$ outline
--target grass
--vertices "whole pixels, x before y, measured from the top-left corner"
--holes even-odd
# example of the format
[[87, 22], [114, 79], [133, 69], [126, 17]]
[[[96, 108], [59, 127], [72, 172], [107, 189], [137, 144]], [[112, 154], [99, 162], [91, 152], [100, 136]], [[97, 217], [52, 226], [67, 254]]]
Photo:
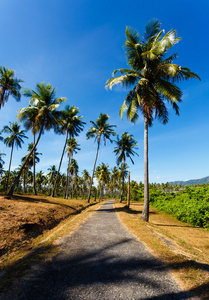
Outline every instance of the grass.
[[[28, 247], [20, 247], [22, 249], [14, 250], [4, 265], [6, 268], [4, 272], [0, 274], [1, 278], [0, 283], [0, 291], [4, 291], [8, 289], [12, 285], [12, 290], [15, 291], [18, 280], [20, 277], [22, 278], [31, 271], [32, 268], [37, 265], [41, 265], [41, 263], [49, 259], [61, 250], [59, 246], [61, 240], [64, 236], [69, 235], [80, 227], [85, 221], [102, 203], [98, 203], [93, 206], [88, 204], [87, 201], [81, 200], [66, 200], [62, 199], [60, 203], [66, 205], [66, 203], [70, 206], [74, 206], [74, 211], [82, 206], [83, 209], [82, 214], [77, 214], [73, 213], [69, 216], [63, 220], [56, 226], [52, 229], [46, 231], [42, 234], [30, 241]], [[46, 199], [52, 204], [58, 201], [58, 199], [51, 198], [47, 199], [44, 198], [44, 203]], [[37, 201], [38, 197], [32, 197], [32, 203], [35, 199], [35, 203], [40, 203]], [[19, 195], [17, 200], [20, 201]]]
[[178, 283], [184, 291], [188, 292], [188, 295], [191, 292], [202, 299], [209, 299], [209, 233], [206, 229], [195, 228], [185, 223], [178, 221], [171, 216], [152, 208], [150, 208], [150, 217], [149, 224], [139, 219], [144, 205], [140, 203], [132, 203], [130, 209], [119, 203], [115, 203], [115, 208], [121, 221], [128, 229], [138, 239], [146, 245], [152, 254], [162, 260], [168, 267]]

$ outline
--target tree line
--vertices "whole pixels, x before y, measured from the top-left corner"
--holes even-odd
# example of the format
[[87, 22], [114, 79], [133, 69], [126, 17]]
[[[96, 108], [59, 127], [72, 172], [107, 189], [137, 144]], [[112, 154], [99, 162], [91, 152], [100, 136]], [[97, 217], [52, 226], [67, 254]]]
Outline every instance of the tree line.
[[[179, 115], [179, 108], [178, 104], [182, 98], [182, 92], [176, 83], [193, 78], [200, 79], [198, 75], [193, 72], [188, 68], [179, 65], [173, 62], [177, 57], [177, 52], [169, 56], [168, 51], [176, 44], [180, 41], [175, 30], [171, 30], [166, 33], [161, 28], [161, 23], [156, 19], [152, 19], [145, 27], [144, 33], [141, 38], [138, 32], [130, 27], [126, 27], [126, 39], [124, 47], [128, 68], [118, 69], [113, 72], [113, 77], [108, 80], [106, 84], [106, 89], [112, 89], [115, 85], [119, 84], [128, 89], [128, 93], [120, 109], [120, 117], [126, 110], [126, 117], [135, 124], [140, 113], [144, 118], [144, 207], [141, 218], [147, 222], [149, 219], [149, 185], [148, 162], [148, 129], [156, 118], [165, 125], [168, 121], [168, 110], [165, 103], [171, 104], [176, 114]], [[35, 151], [43, 132], [52, 129], [57, 133], [61, 132], [66, 134], [66, 138], [60, 162], [61, 166], [63, 156], [68, 143], [71, 140], [68, 156], [69, 160], [67, 174], [67, 182], [70, 182], [70, 166], [73, 160], [73, 153], [79, 149], [79, 146], [74, 139], [83, 129], [84, 123], [82, 120], [82, 116], [78, 116], [78, 112], [74, 106], [66, 108], [64, 112], [58, 110], [60, 104], [66, 100], [65, 98], [55, 98], [55, 90], [50, 84], [38, 83], [35, 90], [29, 89], [24, 89], [23, 95], [30, 98], [29, 106], [21, 109], [17, 117], [23, 124], [26, 130], [31, 130], [34, 137], [34, 141], [30, 151], [23, 163], [9, 191], [9, 195], [12, 195], [23, 171], [27, 165], [32, 154], [35, 161]], [[91, 120], [92, 126], [87, 133], [87, 138], [95, 138], [97, 145], [97, 151], [90, 183], [89, 185], [88, 202], [90, 198], [94, 174], [100, 174], [96, 171], [96, 163], [102, 139], [112, 141], [113, 136], [115, 136], [114, 125], [107, 123], [109, 116], [101, 113], [95, 122]], [[14, 72], [3, 67], [0, 70], [1, 77], [0, 82], [1, 91], [0, 100], [0, 107], [3, 106], [11, 95], [19, 102], [21, 85], [22, 80], [14, 79]], [[122, 182], [124, 182], [125, 159], [137, 154], [133, 149], [138, 145], [131, 135], [125, 133], [117, 139], [117, 146], [114, 150], [118, 160], [123, 169]], [[118, 152], [117, 147], [121, 147], [119, 141], [129, 136], [133, 141], [133, 145], [129, 154], [122, 155], [122, 148]], [[58, 170], [51, 195], [54, 196], [59, 175], [60, 166]], [[66, 121], [73, 117], [76, 120], [74, 124]], [[67, 196], [69, 184], [66, 184], [65, 196]], [[122, 184], [121, 199], [123, 196], [124, 185]], [[70, 110], [72, 115], [68, 116]], [[115, 75], [119, 72], [119, 76]]]

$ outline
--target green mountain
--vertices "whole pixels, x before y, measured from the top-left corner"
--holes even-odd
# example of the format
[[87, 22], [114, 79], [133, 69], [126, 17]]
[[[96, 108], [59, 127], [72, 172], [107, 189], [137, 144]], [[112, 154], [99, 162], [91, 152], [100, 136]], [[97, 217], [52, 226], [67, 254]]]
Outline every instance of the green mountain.
[[205, 184], [209, 183], [209, 176], [199, 179], [193, 179], [186, 181], [179, 181], [169, 182], [169, 185], [174, 185], [176, 184], [184, 186], [186, 185], [190, 186], [189, 185], [201, 184]]

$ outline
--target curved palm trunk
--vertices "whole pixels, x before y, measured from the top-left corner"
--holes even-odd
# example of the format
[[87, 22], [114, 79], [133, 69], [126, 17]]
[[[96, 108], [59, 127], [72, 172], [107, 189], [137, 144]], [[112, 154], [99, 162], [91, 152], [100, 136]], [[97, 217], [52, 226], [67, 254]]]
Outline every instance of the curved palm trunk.
[[[34, 147], [33, 156], [33, 191], [34, 195], [37, 195], [35, 183], [35, 149]], [[33, 138], [34, 142], [33, 144], [35, 144], [35, 131], [33, 134]]]
[[98, 143], [96, 155], [95, 162], [94, 161], [93, 171], [91, 179], [89, 191], [88, 196], [87, 202], [90, 203], [91, 188], [92, 188], [93, 181], [95, 170], [97, 160], [98, 156], [99, 149], [100, 143], [100, 136], [98, 139]]
[[11, 196], [13, 195], [14, 190], [16, 186], [19, 181], [21, 175], [29, 159], [37, 145], [40, 139], [43, 129], [44, 124], [43, 124], [40, 130], [40, 132], [37, 140], [32, 149], [25, 160], [17, 176], [16, 177], [14, 182], [9, 191], [8, 195]]
[[8, 188], [10, 173], [11, 165], [13, 153], [14, 143], [12, 145], [10, 159], [8, 173], [7, 182], [6, 186], [6, 190], [7, 192]]
[[147, 117], [144, 117], [144, 205], [141, 217], [141, 219], [147, 222], [149, 221], [149, 183], [148, 164], [148, 121]]
[[68, 136], [68, 132], [66, 138], [66, 139], [63, 150], [60, 161], [57, 174], [54, 185], [51, 195], [51, 197], [54, 197], [56, 187], [60, 171], [62, 163], [62, 162], [64, 155], [67, 143]]

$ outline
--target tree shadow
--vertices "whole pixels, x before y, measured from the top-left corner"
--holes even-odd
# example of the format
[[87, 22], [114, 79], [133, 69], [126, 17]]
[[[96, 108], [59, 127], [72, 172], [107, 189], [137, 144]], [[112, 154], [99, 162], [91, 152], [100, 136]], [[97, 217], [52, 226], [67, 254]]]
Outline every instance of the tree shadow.
[[[117, 212], [125, 212], [129, 214], [137, 214], [135, 215], [140, 214], [138, 215], [142, 214], [142, 210], [135, 210], [131, 208], [128, 208], [126, 204], [124, 207], [121, 207], [115, 208], [116, 213]], [[156, 214], [156, 212], [149, 212], [150, 215], [152, 215]]]
[[[164, 273], [167, 269], [160, 261], [152, 257], [142, 258], [140, 256], [128, 259], [124, 259], [117, 255], [117, 252], [111, 251], [122, 245], [131, 243], [132, 239], [127, 238], [115, 243], [111, 244], [93, 251], [90, 250], [82, 254], [82, 249], [75, 252], [71, 251], [67, 253], [64, 251], [53, 257], [52, 261], [44, 262], [37, 262], [22, 282], [14, 300], [27, 299], [33, 300], [46, 299], [58, 299], [62, 300], [71, 299], [119, 299], [168, 300], [174, 300], [191, 299], [192, 295], [200, 295], [202, 300], [208, 299], [205, 295], [209, 290], [209, 282], [193, 289], [184, 292], [175, 287], [168, 288]], [[183, 262], [169, 265], [170, 269], [185, 269], [191, 266], [190, 262]], [[50, 252], [52, 246], [44, 246], [37, 250], [39, 255], [45, 252]], [[6, 293], [2, 293], [2, 299], [8, 300], [10, 295]], [[123, 294], [120, 294], [120, 289], [122, 289]], [[109, 293], [112, 288], [113, 294]]]

